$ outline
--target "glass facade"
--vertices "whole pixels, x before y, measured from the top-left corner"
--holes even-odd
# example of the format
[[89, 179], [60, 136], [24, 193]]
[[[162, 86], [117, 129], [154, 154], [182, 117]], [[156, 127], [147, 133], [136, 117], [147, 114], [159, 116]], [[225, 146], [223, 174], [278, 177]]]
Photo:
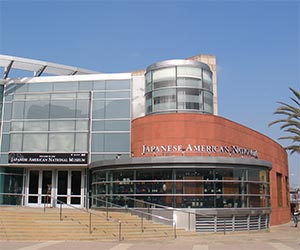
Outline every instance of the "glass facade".
[[3, 101], [3, 96], [4, 86], [2, 85], [0, 85], [0, 117], [2, 117], [2, 113]]
[[22, 199], [23, 201], [24, 187], [24, 182], [25, 178], [24, 173], [22, 168], [0, 167], [0, 205], [21, 205], [23, 204]]
[[130, 85], [130, 79], [124, 80], [115, 80], [78, 81], [51, 82], [15, 83], [7, 84], [4, 91], [5, 101], [4, 110], [3, 129], [1, 149], [1, 164], [8, 164], [8, 152], [15, 152], [39, 153], [46, 152], [66, 152], [70, 153], [75, 152], [89, 152], [91, 155], [91, 161], [115, 158], [118, 153], [128, 157], [130, 153], [130, 137], [131, 111], [130, 100], [131, 96]]
[[[215, 166], [212, 168], [197, 168], [190, 166], [184, 166], [181, 168], [165, 168], [153, 165], [152, 168], [142, 168], [133, 170], [129, 168], [120, 170], [116, 169], [104, 170], [94, 170], [92, 185], [94, 198], [108, 196], [111, 202], [124, 206], [125, 197], [129, 197], [153, 203], [171, 207], [182, 208], [249, 208], [270, 207], [269, 170], [265, 168], [259, 167], [248, 168], [241, 166], [227, 167]], [[128, 199], [128, 206], [139, 206], [142, 204], [135, 204]], [[93, 205], [96, 205], [96, 198]]]
[[165, 112], [186, 112], [213, 113], [213, 94], [212, 73], [207, 65], [200, 63], [176, 60], [167, 61], [156, 64], [149, 67], [145, 75], [145, 90], [146, 88], [145, 98], [146, 114]]

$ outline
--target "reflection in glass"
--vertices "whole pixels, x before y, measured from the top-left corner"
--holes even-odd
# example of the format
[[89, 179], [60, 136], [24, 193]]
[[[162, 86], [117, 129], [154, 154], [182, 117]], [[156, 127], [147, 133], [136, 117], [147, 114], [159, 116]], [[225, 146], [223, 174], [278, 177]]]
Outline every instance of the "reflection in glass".
[[[24, 115], [25, 119], [47, 119], [49, 116], [49, 101], [45, 100], [46, 101], [39, 100], [37, 101], [26, 101], [25, 104], [25, 111]], [[14, 118], [16, 118], [15, 116]]]
[[47, 152], [47, 136], [49, 135], [42, 133], [36, 133], [32, 134], [28, 133], [23, 135], [23, 148], [22, 150], [26, 152], [26, 151], [31, 152]]
[[74, 152], [74, 146], [75, 134], [73, 133], [53, 133], [49, 134], [49, 151], [52, 152]]
[[53, 100], [51, 101], [50, 114], [50, 118], [75, 118], [75, 100]]
[[[135, 197], [137, 199], [167, 206], [171, 206], [181, 208], [238, 208], [261, 207], [270, 207], [270, 202], [269, 183], [264, 181], [265, 177], [259, 182], [252, 182], [247, 179], [248, 171], [252, 172], [251, 168], [191, 168], [183, 170], [171, 169], [138, 169], [138, 166], [136, 170], [120, 170], [108, 171], [106, 176], [104, 171], [96, 170], [93, 174], [94, 177], [92, 185], [95, 190], [100, 189], [102, 195], [105, 191], [113, 197], [118, 204], [123, 201], [118, 200], [118, 195], [126, 195]], [[268, 174], [268, 171], [264, 169], [256, 169], [254, 172]], [[134, 207], [138, 204], [132, 204]], [[142, 207], [142, 204], [137, 205]]]

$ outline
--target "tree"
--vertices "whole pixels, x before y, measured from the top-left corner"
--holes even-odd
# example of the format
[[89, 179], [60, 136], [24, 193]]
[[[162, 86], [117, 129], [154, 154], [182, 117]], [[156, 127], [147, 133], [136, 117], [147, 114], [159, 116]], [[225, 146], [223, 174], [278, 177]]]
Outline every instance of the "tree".
[[292, 154], [296, 152], [300, 154], [300, 93], [293, 89], [294, 88], [289, 88], [290, 90], [294, 95], [294, 97], [290, 97], [290, 98], [293, 102], [296, 105], [292, 105], [282, 102], [278, 102], [281, 106], [278, 107], [274, 113], [275, 114], [283, 115], [286, 118], [279, 119], [269, 123], [269, 126], [279, 123], [283, 125], [279, 128], [290, 135], [287, 136], [280, 137], [277, 139], [282, 140], [291, 140], [292, 142], [290, 145], [285, 147], [285, 150], [289, 151]]

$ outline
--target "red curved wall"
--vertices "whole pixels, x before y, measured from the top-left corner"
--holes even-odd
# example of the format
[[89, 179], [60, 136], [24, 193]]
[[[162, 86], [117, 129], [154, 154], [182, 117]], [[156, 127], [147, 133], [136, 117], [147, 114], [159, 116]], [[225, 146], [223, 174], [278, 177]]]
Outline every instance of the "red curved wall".
[[[151, 115], [139, 118], [132, 122], [132, 139], [131, 146], [133, 157], [153, 157], [152, 153], [142, 155], [143, 145], [186, 145], [190, 144], [201, 145], [236, 145], [243, 148], [253, 149], [258, 151], [258, 159], [268, 161], [272, 163], [272, 169], [270, 172], [270, 188], [272, 213], [271, 216], [271, 225], [286, 223], [290, 221], [288, 170], [287, 154], [283, 148], [276, 142], [260, 133], [224, 118], [218, 116], [202, 114], [172, 114], [163, 114]], [[278, 174], [282, 176], [281, 180], [282, 194], [282, 206], [279, 205], [277, 178]], [[191, 152], [185, 152], [185, 156], [199, 155], [199, 153]], [[173, 154], [178, 156], [178, 152], [166, 154], [169, 156]], [[156, 156], [164, 156], [159, 151]], [[228, 153], [220, 155], [230, 157]], [[234, 157], [241, 157], [239, 154]]]

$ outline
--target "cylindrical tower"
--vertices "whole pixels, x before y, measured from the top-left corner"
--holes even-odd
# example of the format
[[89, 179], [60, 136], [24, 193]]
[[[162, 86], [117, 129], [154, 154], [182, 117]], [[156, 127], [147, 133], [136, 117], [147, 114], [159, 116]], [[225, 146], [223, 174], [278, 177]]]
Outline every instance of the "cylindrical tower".
[[168, 60], [153, 64], [147, 68], [145, 75], [145, 85], [146, 115], [156, 113], [188, 112], [192, 112], [213, 114], [213, 96], [212, 73], [208, 65], [200, 62], [189, 60]]

